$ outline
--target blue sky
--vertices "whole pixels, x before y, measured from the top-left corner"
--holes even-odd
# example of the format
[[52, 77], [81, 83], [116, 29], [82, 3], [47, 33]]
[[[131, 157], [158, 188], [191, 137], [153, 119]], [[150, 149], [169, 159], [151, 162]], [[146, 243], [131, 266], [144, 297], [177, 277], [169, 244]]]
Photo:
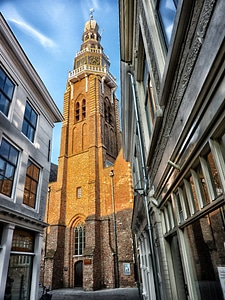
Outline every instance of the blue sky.
[[[119, 38], [118, 15], [118, 0], [15, 0], [0, 0], [0, 10], [32, 64], [41, 78], [49, 92], [62, 113], [63, 101], [68, 72], [73, 69], [73, 62], [76, 52], [80, 50], [85, 22], [89, 19], [90, 8], [94, 9], [93, 15], [99, 26], [102, 37], [101, 43], [104, 49], [105, 54], [109, 57], [111, 64], [110, 71], [117, 79], [117, 85], [119, 85]], [[56, 124], [53, 134], [52, 155], [52, 162], [57, 163], [60, 146], [61, 124]], [[116, 93], [119, 99], [119, 88]]]

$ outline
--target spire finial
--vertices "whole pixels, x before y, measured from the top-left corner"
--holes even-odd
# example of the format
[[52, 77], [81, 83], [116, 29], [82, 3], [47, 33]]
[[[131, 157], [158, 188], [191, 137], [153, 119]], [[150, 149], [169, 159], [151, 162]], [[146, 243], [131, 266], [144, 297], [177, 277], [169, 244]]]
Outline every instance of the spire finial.
[[91, 8], [90, 11], [90, 20], [94, 19], [93, 18], [93, 16], [94, 8]]

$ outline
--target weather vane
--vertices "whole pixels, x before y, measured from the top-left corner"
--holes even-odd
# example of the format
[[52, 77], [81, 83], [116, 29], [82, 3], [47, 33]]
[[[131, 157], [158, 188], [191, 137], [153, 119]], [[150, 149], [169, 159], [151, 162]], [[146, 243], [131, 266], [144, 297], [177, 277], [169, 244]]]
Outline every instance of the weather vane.
[[93, 16], [94, 8], [91, 8], [90, 11], [90, 19], [93, 19]]

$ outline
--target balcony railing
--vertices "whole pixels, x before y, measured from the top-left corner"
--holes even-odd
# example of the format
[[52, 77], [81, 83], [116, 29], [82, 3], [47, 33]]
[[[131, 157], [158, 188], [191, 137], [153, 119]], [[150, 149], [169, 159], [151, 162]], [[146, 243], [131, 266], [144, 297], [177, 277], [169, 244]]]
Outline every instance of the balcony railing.
[[116, 78], [108, 71], [107, 70], [106, 66], [95, 66], [86, 64], [82, 66], [71, 71], [69, 71], [68, 76], [69, 79], [72, 79], [73, 77], [77, 77], [82, 73], [86, 73], [84, 72], [91, 73], [105, 73], [108, 78], [112, 81], [116, 83]]
[[105, 59], [108, 60], [109, 60], [109, 57], [101, 50], [103, 49], [90, 48], [86, 48], [82, 50], [77, 52], [76, 54], [76, 58], [77, 57], [85, 53], [93, 53], [102, 54]]

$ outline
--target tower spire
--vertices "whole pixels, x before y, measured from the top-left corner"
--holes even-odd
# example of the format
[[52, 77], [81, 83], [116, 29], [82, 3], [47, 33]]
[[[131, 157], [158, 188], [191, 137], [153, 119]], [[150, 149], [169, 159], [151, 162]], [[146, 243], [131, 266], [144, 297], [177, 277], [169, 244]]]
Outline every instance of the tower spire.
[[90, 20], [93, 20], [93, 16], [94, 8], [91, 8], [90, 11]]

